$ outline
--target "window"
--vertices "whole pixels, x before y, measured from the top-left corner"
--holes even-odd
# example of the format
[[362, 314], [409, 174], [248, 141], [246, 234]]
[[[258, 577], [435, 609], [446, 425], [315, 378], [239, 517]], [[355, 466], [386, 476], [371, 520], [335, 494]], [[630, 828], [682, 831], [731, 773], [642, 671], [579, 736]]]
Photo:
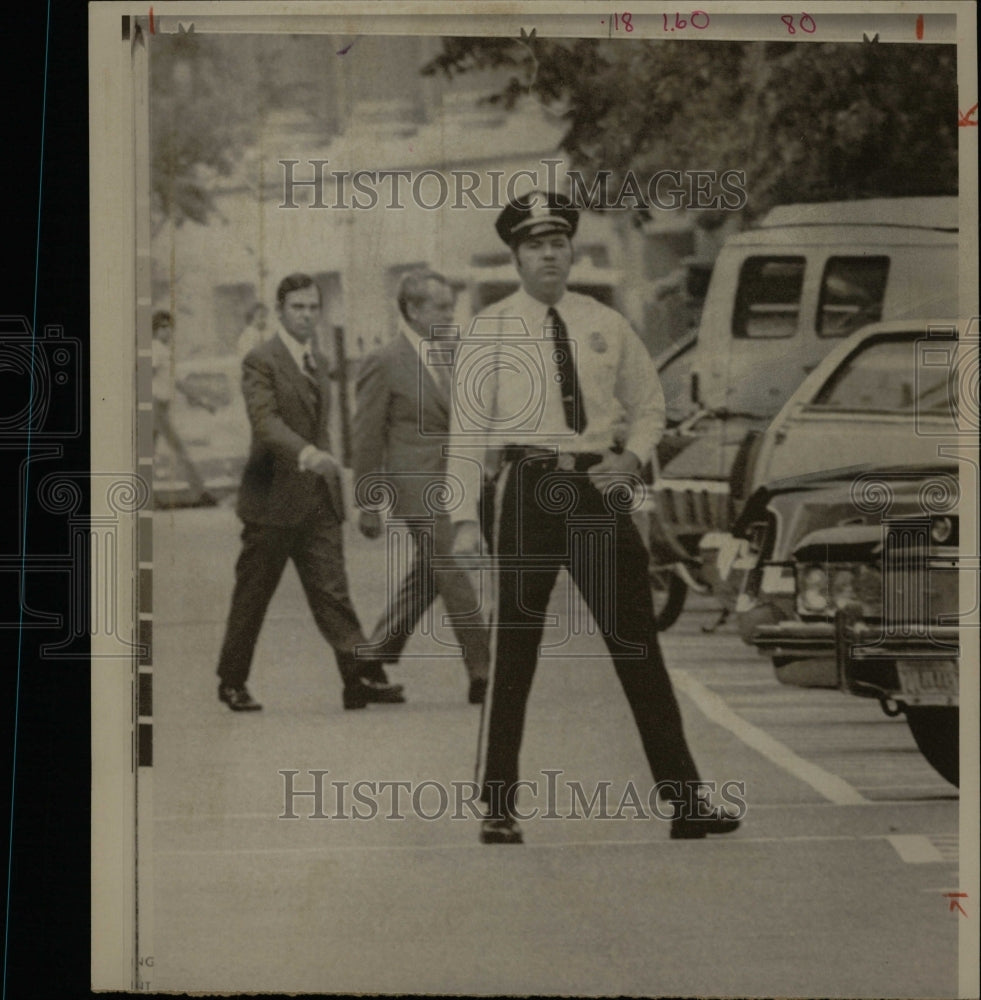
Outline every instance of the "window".
[[846, 336], [865, 324], [878, 321], [881, 317], [882, 305], [890, 261], [888, 257], [830, 257], [826, 263], [821, 285], [817, 322], [817, 334], [826, 337], [841, 337]]
[[847, 411], [871, 411], [910, 414], [949, 415], [947, 369], [941, 366], [928, 366], [917, 363], [917, 342], [912, 336], [899, 338], [878, 338], [869, 342], [843, 362], [818, 393], [813, 402], [814, 406]]
[[805, 265], [805, 257], [748, 257], [741, 267], [733, 320], [733, 336], [737, 338], [764, 339], [791, 337], [797, 332], [798, 320]]

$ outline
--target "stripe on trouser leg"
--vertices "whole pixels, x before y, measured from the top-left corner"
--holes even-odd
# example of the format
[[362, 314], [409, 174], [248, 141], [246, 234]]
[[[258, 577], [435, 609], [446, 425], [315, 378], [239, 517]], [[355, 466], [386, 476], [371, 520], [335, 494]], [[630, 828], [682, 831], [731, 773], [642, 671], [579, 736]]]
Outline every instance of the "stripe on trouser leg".
[[504, 463], [498, 476], [494, 496], [490, 582], [491, 598], [488, 619], [489, 641], [489, 666], [487, 687], [480, 714], [475, 772], [475, 781], [482, 790], [486, 766], [487, 734], [495, 680], [498, 640], [499, 582], [499, 550], [500, 523], [504, 491], [513, 467], [512, 463]]

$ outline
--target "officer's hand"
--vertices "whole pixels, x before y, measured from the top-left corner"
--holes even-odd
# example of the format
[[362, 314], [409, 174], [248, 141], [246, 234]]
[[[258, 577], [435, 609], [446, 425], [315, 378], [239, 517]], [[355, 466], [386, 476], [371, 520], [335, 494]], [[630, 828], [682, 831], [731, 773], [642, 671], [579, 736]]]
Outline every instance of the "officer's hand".
[[478, 522], [467, 520], [458, 523], [453, 546], [453, 553], [457, 555], [475, 555], [480, 553], [480, 530]]
[[375, 539], [381, 534], [382, 526], [381, 515], [376, 512], [362, 511], [359, 518], [359, 530], [363, 536], [369, 539]]
[[638, 458], [633, 452], [625, 450], [618, 454], [608, 449], [603, 452], [603, 458], [599, 463], [590, 468], [589, 475], [601, 482], [610, 483], [617, 475], [628, 477], [639, 475], [640, 467], [640, 462]]

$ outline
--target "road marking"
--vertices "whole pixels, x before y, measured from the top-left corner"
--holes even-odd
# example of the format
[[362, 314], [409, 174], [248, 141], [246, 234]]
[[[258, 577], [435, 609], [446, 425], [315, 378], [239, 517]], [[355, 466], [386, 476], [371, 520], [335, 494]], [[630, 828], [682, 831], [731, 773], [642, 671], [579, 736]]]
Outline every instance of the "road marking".
[[[280, 821], [280, 817], [274, 810], [260, 813], [239, 813], [207, 814], [196, 812], [184, 815], [178, 814], [154, 816], [153, 822], [161, 824], [170, 823], [245, 821]], [[914, 807], [925, 807], [936, 808], [939, 802], [956, 801], [956, 796], [952, 798], [932, 799], [867, 799], [860, 802], [849, 804], [868, 807], [893, 808], [901, 805], [904, 809]], [[820, 810], [829, 808], [824, 802], [788, 802], [752, 803], [752, 811], [778, 810], [782, 813], [798, 810]], [[935, 838], [939, 836], [949, 837], [954, 841], [959, 841], [959, 834], [930, 835]], [[309, 816], [300, 815], [299, 819], [309, 819]], [[627, 821], [633, 822], [632, 818]]]
[[[698, 842], [698, 847], [692, 846], [690, 842], [656, 838], [610, 840], [526, 841], [523, 847], [535, 849], [566, 849], [572, 847], [588, 847], [592, 848], [649, 846], [656, 845], [670, 849], [704, 850], [708, 844], [725, 845], [728, 850], [738, 845], [805, 844], [850, 842], [854, 843], [890, 840], [921, 840], [932, 847], [925, 835], [840, 835], [805, 835], [786, 837], [746, 837], [735, 835], [707, 838]], [[276, 855], [350, 853], [354, 852], [373, 853], [385, 852], [392, 853], [443, 851], [452, 850], [486, 850], [488, 846], [474, 840], [419, 844], [375, 845], [358, 844], [299, 847], [209, 848], [159, 850], [154, 852], [154, 858], [198, 856]], [[952, 861], [935, 852], [937, 857], [920, 857], [913, 861], [900, 855], [906, 863], [922, 863], [926, 861]]]
[[670, 672], [672, 681], [693, 700], [706, 717], [727, 729], [743, 742], [769, 760], [812, 788], [835, 805], [863, 804], [868, 801], [856, 788], [838, 776], [799, 756], [788, 747], [734, 712], [725, 700], [710, 690], [686, 670], [676, 669]]
[[890, 842], [903, 861], [910, 864], [937, 862], [946, 860], [943, 855], [925, 835], [890, 835], [885, 838]]

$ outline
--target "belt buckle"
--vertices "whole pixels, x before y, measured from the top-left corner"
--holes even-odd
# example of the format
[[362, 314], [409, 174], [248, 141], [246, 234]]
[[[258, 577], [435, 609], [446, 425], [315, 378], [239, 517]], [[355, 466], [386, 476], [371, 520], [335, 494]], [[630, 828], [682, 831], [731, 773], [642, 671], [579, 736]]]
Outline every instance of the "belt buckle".
[[557, 457], [556, 465], [557, 469], [565, 472], [574, 471], [575, 467], [575, 456], [570, 453], [560, 453]]

